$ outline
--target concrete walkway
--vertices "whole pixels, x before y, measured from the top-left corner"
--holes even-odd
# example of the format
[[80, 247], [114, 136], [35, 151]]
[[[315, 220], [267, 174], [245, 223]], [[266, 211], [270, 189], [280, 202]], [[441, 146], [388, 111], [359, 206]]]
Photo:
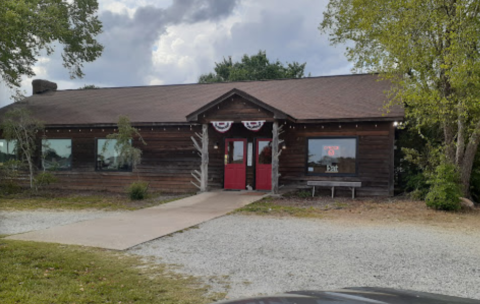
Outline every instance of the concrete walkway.
[[35, 241], [68, 244], [90, 246], [118, 250], [124, 250], [139, 244], [185, 229], [226, 214], [260, 199], [265, 193], [239, 191], [233, 192], [220, 191], [200, 194], [162, 205], [108, 217], [85, 221], [63, 226], [52, 227], [48, 229], [10, 236], [5, 239]]

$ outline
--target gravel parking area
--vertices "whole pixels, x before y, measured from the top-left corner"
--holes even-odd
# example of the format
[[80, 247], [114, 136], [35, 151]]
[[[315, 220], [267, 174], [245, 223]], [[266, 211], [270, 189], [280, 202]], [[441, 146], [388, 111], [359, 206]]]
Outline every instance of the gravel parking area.
[[105, 211], [0, 211], [0, 234], [14, 234], [45, 229], [56, 226], [64, 225], [111, 215], [115, 215], [121, 213], [122, 211], [109, 212]]
[[197, 229], [192, 229], [140, 245], [128, 251], [133, 254], [158, 258], [160, 262], [179, 265], [176, 271], [202, 277], [211, 285], [214, 291], [227, 292], [229, 298], [233, 298], [301, 289], [330, 289], [353, 286], [373, 286], [409, 289], [480, 299], [480, 242], [477, 234], [439, 228], [399, 224], [377, 225], [362, 223], [344, 223], [337, 221], [232, 215], [220, 218], [203, 224]]

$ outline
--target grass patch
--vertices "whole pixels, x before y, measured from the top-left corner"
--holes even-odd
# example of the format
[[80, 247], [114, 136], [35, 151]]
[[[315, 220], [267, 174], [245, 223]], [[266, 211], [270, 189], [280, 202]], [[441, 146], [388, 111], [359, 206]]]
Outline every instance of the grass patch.
[[312, 207], [306, 207], [288, 206], [277, 204], [272, 197], [266, 197], [261, 200], [248, 205], [242, 208], [236, 210], [234, 213], [247, 214], [271, 215], [278, 216], [293, 216], [297, 217], [318, 218], [323, 216], [322, 210]]
[[57, 192], [54, 190], [49, 190], [36, 193], [27, 191], [15, 194], [2, 196], [0, 200], [0, 210], [21, 210], [44, 209], [56, 209], [73, 210], [92, 209], [115, 210], [136, 210], [167, 203], [187, 196], [185, 195], [163, 195], [159, 193], [153, 193], [143, 200], [131, 200], [122, 194], [103, 192]]
[[0, 302], [5, 304], [22, 303], [74, 303], [78, 304], [89, 303], [129, 303], [198, 304], [207, 303], [218, 300], [219, 295], [205, 297], [207, 291], [196, 278], [183, 276], [167, 271], [166, 266], [144, 262], [140, 258], [104, 250], [62, 245], [4, 240], [0, 238], [0, 270], [2, 274], [0, 278]]

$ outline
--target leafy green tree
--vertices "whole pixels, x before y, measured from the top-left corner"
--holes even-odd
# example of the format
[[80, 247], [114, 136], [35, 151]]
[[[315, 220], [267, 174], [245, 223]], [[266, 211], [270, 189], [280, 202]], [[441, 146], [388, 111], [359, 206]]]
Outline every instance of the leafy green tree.
[[117, 124], [119, 132], [107, 135], [107, 140], [102, 148], [103, 148], [104, 152], [107, 148], [110, 140], [115, 140], [115, 144], [114, 148], [118, 154], [119, 167], [127, 165], [135, 168], [141, 161], [141, 157], [142, 153], [141, 149], [134, 147], [132, 143], [135, 137], [139, 139], [145, 146], [147, 142], [145, 142], [136, 128], [132, 127], [129, 118], [126, 116], [120, 116]]
[[0, 5], [0, 19], [1, 23], [0, 40], [0, 76], [9, 88], [18, 87], [22, 76], [31, 76], [35, 75], [32, 68], [41, 52], [45, 50], [48, 55], [53, 54], [54, 48], [53, 43], [58, 43], [64, 46], [62, 55], [64, 67], [70, 71], [71, 77], [80, 77], [84, 75], [82, 71], [83, 63], [93, 61], [101, 55], [103, 48], [94, 38], [101, 32], [102, 26], [96, 15], [98, 8], [97, 0], [1, 0]]
[[100, 88], [94, 85], [84, 85], [84, 86], [79, 88], [79, 89], [88, 90], [94, 89], [98, 89]]
[[242, 58], [240, 62], [233, 62], [230, 56], [227, 61], [224, 57], [223, 62], [215, 63], [214, 73], [204, 74], [200, 76], [199, 83], [228, 82], [232, 81], [255, 80], [277, 79], [294, 78], [300, 78], [304, 77], [304, 70], [307, 63], [299, 64], [298, 62], [288, 63], [286, 66], [279, 61], [271, 62], [268, 59], [265, 51], [261, 51], [256, 55], [249, 56], [245, 54]]
[[459, 169], [463, 195], [468, 197], [472, 167], [480, 138], [480, 0], [330, 0], [319, 28], [323, 32], [329, 32], [331, 44], [343, 44], [347, 42], [353, 42], [346, 52], [348, 59], [354, 62], [355, 70], [378, 72], [385, 78], [393, 82], [390, 105], [400, 103], [405, 106], [408, 123], [419, 130], [426, 126], [439, 125], [443, 134], [443, 149], [447, 162], [456, 165]]
[[38, 132], [44, 129], [44, 125], [33, 117], [30, 111], [24, 108], [16, 107], [6, 112], [0, 125], [3, 137], [8, 141], [16, 141], [16, 146], [17, 152], [21, 157], [21, 158], [28, 166], [29, 171], [30, 187], [34, 189], [34, 175], [35, 173], [34, 158], [37, 148], [37, 132]]

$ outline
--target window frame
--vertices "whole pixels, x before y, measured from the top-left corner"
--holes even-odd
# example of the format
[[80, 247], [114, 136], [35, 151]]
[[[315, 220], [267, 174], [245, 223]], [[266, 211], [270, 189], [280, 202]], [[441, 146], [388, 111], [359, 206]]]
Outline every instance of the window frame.
[[43, 147], [43, 141], [46, 140], [70, 140], [71, 144], [71, 153], [70, 168], [60, 168], [53, 170], [56, 171], [71, 171], [73, 167], [73, 139], [71, 138], [42, 138], [40, 142], [41, 144], [40, 151], [41, 155], [40, 160], [40, 167], [44, 170], [48, 171], [49, 170], [48, 168], [44, 168]]
[[[308, 176], [317, 176], [340, 177], [355, 177], [359, 175], [358, 173], [359, 141], [359, 136], [322, 136], [318, 137], [307, 137], [305, 147], [306, 147], [305, 156], [305, 174]], [[308, 171], [309, 153], [309, 140], [317, 140], [320, 139], [329, 139], [327, 140], [336, 139], [356, 139], [355, 150], [355, 173], [334, 173], [336, 174], [328, 173], [313, 173]]]
[[[94, 138], [95, 142], [95, 152], [94, 163], [95, 171], [98, 172], [133, 172], [133, 170], [132, 166], [130, 166], [126, 169], [103, 169], [99, 168], [98, 163], [98, 141], [101, 140], [109, 140], [113, 141], [113, 140], [117, 141], [115, 140], [117, 139], [109, 139], [105, 137], [96, 137]], [[133, 141], [132, 140], [131, 145], [133, 145]]]

